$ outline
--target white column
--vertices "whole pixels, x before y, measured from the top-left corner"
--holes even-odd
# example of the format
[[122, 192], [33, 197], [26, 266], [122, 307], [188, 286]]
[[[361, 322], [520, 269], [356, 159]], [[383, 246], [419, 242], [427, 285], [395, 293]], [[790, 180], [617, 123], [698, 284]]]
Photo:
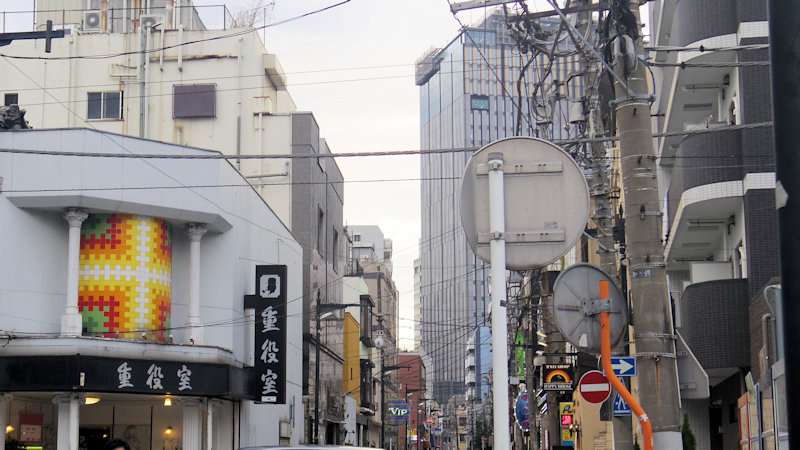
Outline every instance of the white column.
[[85, 400], [85, 395], [77, 393], [60, 393], [53, 397], [52, 402], [58, 405], [57, 444], [57, 449], [78, 450], [79, 434], [79, 407]]
[[507, 318], [506, 313], [506, 243], [504, 237], [505, 227], [504, 206], [504, 175], [502, 154], [489, 154], [489, 197], [490, 231], [494, 237], [490, 241], [491, 275], [491, 304], [492, 338], [493, 402], [494, 450], [510, 450], [508, 382]]
[[190, 275], [189, 298], [189, 307], [188, 320], [186, 324], [187, 332], [185, 339], [186, 343], [203, 344], [203, 328], [200, 316], [200, 240], [207, 230], [206, 225], [195, 223], [189, 223], [186, 229], [186, 233], [190, 241], [190, 260], [189, 267]]
[[[0, 429], [4, 430], [9, 423], [7, 419], [9, 406], [12, 399], [12, 395], [8, 394], [4, 394], [0, 393]], [[0, 450], [5, 450], [5, 438], [0, 441]]]
[[67, 298], [65, 312], [62, 317], [61, 326], [61, 336], [80, 336], [82, 333], [82, 319], [78, 309], [79, 262], [80, 242], [80, 231], [82, 223], [88, 216], [88, 213], [84, 210], [76, 208], [71, 208], [64, 211], [63, 218], [69, 223], [68, 263], [67, 286]]
[[214, 427], [213, 412], [215, 408], [221, 404], [221, 402], [214, 400], [209, 399], [207, 403], [207, 412], [206, 435], [206, 446], [207, 450], [213, 450], [214, 445], [214, 435], [213, 431]]
[[201, 408], [202, 404], [199, 400], [189, 399], [182, 399], [181, 403], [183, 410], [183, 421], [182, 440], [183, 450], [202, 450], [202, 431]]

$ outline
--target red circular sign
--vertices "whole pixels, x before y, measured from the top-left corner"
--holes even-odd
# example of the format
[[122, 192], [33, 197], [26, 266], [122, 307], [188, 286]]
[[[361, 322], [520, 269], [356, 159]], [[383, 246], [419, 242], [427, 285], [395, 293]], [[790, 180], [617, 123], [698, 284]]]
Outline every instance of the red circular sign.
[[590, 403], [602, 403], [610, 397], [611, 386], [607, 378], [606, 378], [601, 371], [593, 370], [584, 374], [579, 381], [578, 388], [581, 395], [584, 400]]
[[432, 417], [428, 417], [426, 420], [427, 424], [433, 424], [434, 422], [434, 418]]

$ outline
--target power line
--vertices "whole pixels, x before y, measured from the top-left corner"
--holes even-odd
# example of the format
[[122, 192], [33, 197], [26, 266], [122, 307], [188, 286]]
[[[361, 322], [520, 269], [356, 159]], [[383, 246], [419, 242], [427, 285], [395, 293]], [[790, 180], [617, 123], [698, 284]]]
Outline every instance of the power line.
[[[39, 149], [24, 149], [0, 148], [0, 153], [7, 153], [56, 156], [150, 159], [223, 159], [227, 160], [298, 159], [339, 158], [389, 156], [410, 156], [419, 155], [475, 152], [479, 147], [461, 147], [463, 148], [400, 150], [361, 152], [299, 154], [230, 155], [219, 153], [213, 150], [204, 150], [209, 154], [142, 154], [120, 153], [82, 152], [59, 151]], [[653, 137], [692, 136], [696, 135], [746, 129], [772, 127], [772, 121], [756, 123], [733, 125], [695, 130], [654, 133]], [[600, 142], [610, 142], [617, 141], [619, 137], [603, 137], [597, 138], [560, 139], [551, 142], [561, 145]], [[611, 156], [603, 159], [613, 159]], [[30, 131], [17, 131], [21, 132], [32, 132]]]

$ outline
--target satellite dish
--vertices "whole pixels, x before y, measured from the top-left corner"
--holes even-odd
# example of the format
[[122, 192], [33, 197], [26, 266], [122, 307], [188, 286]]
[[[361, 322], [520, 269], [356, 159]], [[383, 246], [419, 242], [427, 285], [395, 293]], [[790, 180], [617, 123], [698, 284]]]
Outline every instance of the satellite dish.
[[527, 137], [513, 137], [490, 143], [473, 154], [468, 163], [462, 180], [461, 191], [461, 213], [463, 226], [469, 243], [474, 253], [484, 261], [490, 262], [490, 243], [493, 237], [490, 228], [488, 172], [490, 159], [502, 158], [503, 164], [505, 230], [501, 230], [506, 244], [506, 268], [513, 270], [524, 270], [544, 266], [557, 260], [571, 249], [579, 239], [588, 221], [590, 205], [589, 192], [582, 170], [568, 154], [554, 144], [540, 139]]
[[616, 345], [622, 337], [628, 323], [628, 315], [627, 304], [622, 293], [610, 276], [597, 266], [590, 264], [580, 263], [571, 266], [561, 273], [555, 282], [553, 289], [553, 314], [557, 327], [566, 340], [582, 351], [594, 354], [601, 354], [601, 333], [600, 312], [603, 308], [599, 298], [599, 281], [609, 281], [609, 309], [611, 346]]

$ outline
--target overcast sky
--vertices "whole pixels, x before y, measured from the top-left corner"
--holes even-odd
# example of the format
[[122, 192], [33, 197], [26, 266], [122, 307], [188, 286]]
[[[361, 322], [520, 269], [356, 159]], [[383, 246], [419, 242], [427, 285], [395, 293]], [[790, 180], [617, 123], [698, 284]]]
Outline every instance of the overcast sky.
[[[264, 21], [260, 16], [254, 26], [269, 25], [261, 34], [270, 53], [276, 54], [287, 75], [289, 91], [299, 110], [312, 111], [333, 153], [419, 149], [419, 97], [413, 74], [415, 61], [431, 47], [445, 45], [456, 36], [460, 26], [451, 13], [447, 0], [351, 0], [322, 12], [281, 24], [276, 23], [343, 2], [341, 0], [275, 0]], [[377, 225], [394, 244], [394, 279], [400, 292], [401, 312], [400, 335], [407, 346], [412, 338], [413, 302], [413, 261], [417, 257], [420, 226], [419, 158], [414, 156], [342, 158], [336, 159], [345, 179], [344, 221], [352, 225]], [[194, 0], [209, 28], [221, 28], [223, 8], [209, 6], [225, 4], [232, 13], [270, 2], [258, 0]], [[3, 31], [31, 30], [32, 15], [11, 13], [2, 15]], [[32, 11], [33, 0], [15, 1], [0, 0], [0, 11]], [[482, 11], [460, 13], [458, 17], [467, 24], [484, 16]]]
[[[415, 61], [429, 48], [444, 45], [454, 38], [460, 26], [451, 13], [446, 0], [352, 0], [327, 11], [266, 29], [266, 49], [277, 55], [287, 75], [290, 92], [299, 109], [313, 112], [333, 152], [362, 152], [419, 149], [419, 97], [413, 74]], [[346, 225], [378, 225], [394, 245], [394, 279], [400, 292], [401, 312], [400, 333], [401, 338], [412, 339], [413, 301], [413, 261], [417, 257], [420, 226], [419, 158], [415, 156], [341, 158], [337, 161], [346, 181], [344, 215]], [[267, 19], [266, 24], [274, 23], [334, 4], [341, 0], [277, 0]], [[231, 10], [251, 4], [250, 0], [226, 1]], [[465, 13], [461, 20], [469, 20], [475, 13]], [[203, 0], [196, 3], [214, 4], [214, 0]], [[357, 182], [367, 180], [400, 180], [410, 180]]]

